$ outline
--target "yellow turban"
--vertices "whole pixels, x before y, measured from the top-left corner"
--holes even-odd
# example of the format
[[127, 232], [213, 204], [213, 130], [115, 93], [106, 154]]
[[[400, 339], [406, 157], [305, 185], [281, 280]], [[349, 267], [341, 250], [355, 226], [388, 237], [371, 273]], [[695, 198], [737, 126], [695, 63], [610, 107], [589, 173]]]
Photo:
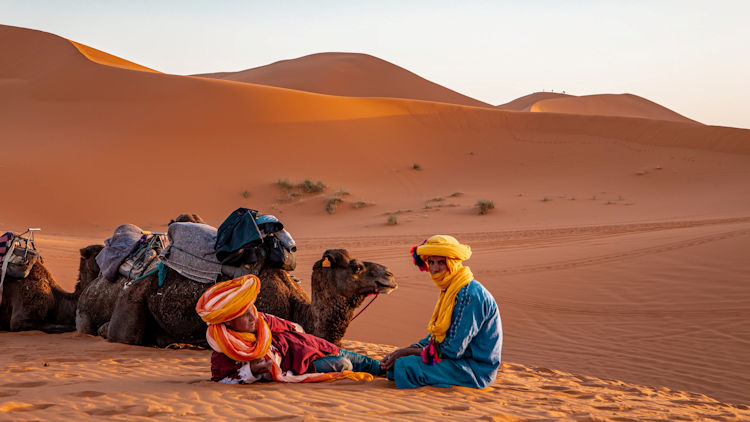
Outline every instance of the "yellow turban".
[[244, 314], [254, 303], [258, 295], [260, 288], [260, 280], [254, 275], [248, 275], [232, 280], [218, 283], [205, 291], [198, 301], [196, 308], [197, 312], [203, 320], [209, 324], [217, 324], [234, 319]]
[[461, 244], [453, 237], [449, 235], [435, 235], [431, 237], [423, 244], [417, 248], [417, 254], [420, 256], [439, 256], [456, 259], [463, 261], [468, 260], [471, 256], [472, 253], [469, 245]]

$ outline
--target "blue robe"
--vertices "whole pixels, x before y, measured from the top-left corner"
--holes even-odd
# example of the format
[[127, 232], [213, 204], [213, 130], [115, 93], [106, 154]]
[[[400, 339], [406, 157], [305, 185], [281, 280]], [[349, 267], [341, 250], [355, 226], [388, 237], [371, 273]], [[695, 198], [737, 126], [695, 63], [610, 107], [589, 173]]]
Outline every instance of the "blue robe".
[[[458, 292], [449, 330], [447, 331], [445, 340], [441, 343], [442, 361], [431, 365], [423, 363], [421, 355], [408, 356], [397, 359], [392, 370], [387, 373], [388, 379], [395, 380], [396, 388], [414, 388], [428, 385], [442, 387], [448, 387], [455, 385], [479, 388], [483, 388], [494, 383], [501, 362], [502, 332], [501, 321], [497, 305], [492, 295], [478, 281], [473, 280]], [[429, 342], [429, 335], [417, 343], [421, 346], [426, 346]]]

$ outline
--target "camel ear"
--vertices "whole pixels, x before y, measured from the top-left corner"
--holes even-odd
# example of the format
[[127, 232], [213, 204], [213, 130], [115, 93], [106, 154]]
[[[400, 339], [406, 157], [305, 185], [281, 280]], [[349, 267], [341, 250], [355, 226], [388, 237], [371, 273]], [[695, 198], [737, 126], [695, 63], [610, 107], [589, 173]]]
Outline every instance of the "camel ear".
[[336, 265], [336, 261], [334, 256], [327, 250], [323, 255], [323, 257], [314, 264], [313, 269], [330, 268]]

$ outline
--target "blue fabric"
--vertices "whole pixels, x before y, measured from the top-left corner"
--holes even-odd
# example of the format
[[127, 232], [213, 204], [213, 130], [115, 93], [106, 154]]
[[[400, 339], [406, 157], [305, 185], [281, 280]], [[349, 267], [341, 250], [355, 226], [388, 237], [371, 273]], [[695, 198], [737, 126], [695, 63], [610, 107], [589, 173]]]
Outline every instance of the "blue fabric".
[[[474, 280], [458, 292], [450, 326], [445, 339], [440, 346], [442, 353], [442, 361], [433, 365], [423, 364], [421, 356], [407, 356], [396, 360], [393, 370], [388, 372], [388, 378], [395, 381], [397, 388], [414, 388], [427, 385], [445, 387], [456, 385], [478, 388], [486, 387], [494, 382], [501, 362], [502, 336], [502, 328], [498, 307], [492, 295], [478, 281]], [[429, 335], [417, 343], [423, 346], [429, 343]]]
[[358, 372], [366, 372], [375, 376], [380, 375], [381, 371], [379, 361], [370, 357], [341, 349], [338, 355], [332, 355], [317, 359], [313, 362], [316, 372], [339, 372], [347, 370]]

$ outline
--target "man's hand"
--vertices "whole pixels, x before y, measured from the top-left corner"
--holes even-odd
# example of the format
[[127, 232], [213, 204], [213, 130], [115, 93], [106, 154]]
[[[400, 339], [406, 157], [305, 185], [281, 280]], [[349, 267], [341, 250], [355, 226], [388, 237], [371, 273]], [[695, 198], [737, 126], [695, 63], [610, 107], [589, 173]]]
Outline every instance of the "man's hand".
[[387, 355], [380, 361], [381, 369], [388, 371], [392, 370], [396, 360], [402, 357], [421, 354], [422, 348], [410, 347], [406, 347], [395, 350]]
[[272, 362], [263, 358], [259, 358], [249, 362], [250, 368], [254, 376], [260, 377], [266, 374], [270, 374]]

